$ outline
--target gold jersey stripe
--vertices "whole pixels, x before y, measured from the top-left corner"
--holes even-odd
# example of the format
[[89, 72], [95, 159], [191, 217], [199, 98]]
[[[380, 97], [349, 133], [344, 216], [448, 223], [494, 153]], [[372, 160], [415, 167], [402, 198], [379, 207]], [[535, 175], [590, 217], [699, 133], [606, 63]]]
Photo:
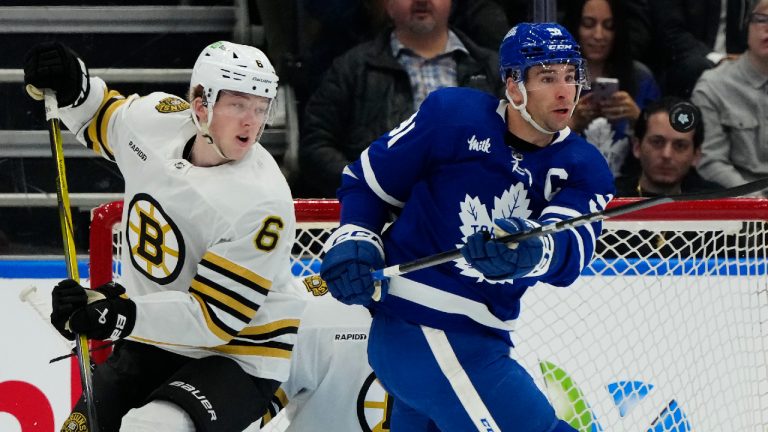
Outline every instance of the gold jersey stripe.
[[255, 315], [257, 310], [247, 306], [244, 304], [210, 286], [204, 284], [197, 279], [193, 279], [190, 285], [196, 290], [212, 298], [217, 300], [248, 318], [246, 321], [250, 321]]
[[[103, 113], [103, 120], [99, 123], [101, 123], [99, 131], [100, 142], [104, 150], [111, 154], [114, 154], [113, 150], [109, 143], [108, 136], [108, 127], [109, 121], [116, 110], [125, 103], [128, 101], [125, 99], [120, 99], [109, 105]], [[109, 93], [114, 93], [119, 96], [119, 93], [113, 91]]]
[[224, 330], [215, 323], [209, 313], [208, 308], [204, 301], [200, 297], [200, 296], [192, 292], [190, 292], [194, 299], [198, 302], [203, 313], [208, 327], [211, 332], [224, 341], [228, 342], [234, 338], [234, 335], [231, 334]]
[[279, 387], [277, 391], [275, 392], [274, 397], [279, 401], [281, 405], [280, 407], [281, 409], [285, 407], [288, 403], [288, 398], [283, 388]]
[[252, 283], [266, 289], [270, 289], [272, 285], [271, 281], [255, 273], [250, 270], [235, 263], [227, 259], [208, 251], [204, 255], [202, 259], [231, 272], [246, 279]]
[[271, 404], [268, 408], [267, 412], [261, 417], [261, 421], [262, 425], [266, 425], [268, 423], [273, 419], [273, 415], [271, 411], [274, 411], [274, 406], [273, 408]]
[[222, 353], [238, 355], [247, 355], [290, 359], [292, 353], [291, 350], [278, 348], [259, 346], [249, 346], [237, 345], [233, 346], [229, 345], [224, 345], [211, 348], [211, 350]]
[[148, 344], [161, 345], [167, 346], [182, 347], [199, 348], [196, 346], [183, 344], [179, 344], [169, 343], [157, 341], [151, 339], [143, 338], [131, 335], [130, 335], [125, 339], [128, 339]]
[[103, 155], [102, 154], [96, 131], [96, 122], [97, 116], [99, 112], [102, 108], [105, 103], [109, 100], [109, 90], [106, 88], [104, 88], [101, 102], [99, 107], [96, 112], [96, 114], [89, 124], [87, 128], [84, 133], [84, 136], [87, 142], [89, 148], [99, 155]]
[[85, 133], [93, 151], [100, 155], [104, 154], [113, 159], [112, 155], [113, 153], [110, 147], [106, 143], [107, 127], [110, 119], [116, 108], [126, 102], [122, 95], [116, 91], [112, 91], [105, 89], [101, 105], [98, 109], [94, 118], [90, 123]]
[[281, 329], [292, 327], [298, 327], [301, 321], [297, 319], [285, 319], [268, 323], [263, 325], [243, 328], [238, 334], [238, 336], [243, 336], [260, 335], [269, 333]]

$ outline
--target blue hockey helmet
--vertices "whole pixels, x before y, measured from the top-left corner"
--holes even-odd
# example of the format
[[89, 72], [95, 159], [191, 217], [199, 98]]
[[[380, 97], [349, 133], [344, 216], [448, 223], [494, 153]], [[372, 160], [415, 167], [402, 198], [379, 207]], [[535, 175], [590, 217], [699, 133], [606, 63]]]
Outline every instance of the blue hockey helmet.
[[569, 64], [576, 66], [576, 83], [586, 86], [588, 82], [586, 67], [586, 62], [581, 55], [580, 47], [571, 34], [562, 26], [556, 23], [520, 23], [512, 28], [505, 36], [500, 46], [499, 53], [500, 74], [503, 82], [510, 76], [516, 82], [525, 82], [527, 70], [536, 65]]

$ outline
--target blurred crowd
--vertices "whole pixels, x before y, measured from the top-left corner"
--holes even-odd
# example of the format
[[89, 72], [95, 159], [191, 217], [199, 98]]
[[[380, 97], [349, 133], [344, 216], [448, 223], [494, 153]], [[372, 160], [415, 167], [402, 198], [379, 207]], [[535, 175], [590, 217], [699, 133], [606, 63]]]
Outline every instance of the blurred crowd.
[[[569, 127], [600, 149], [615, 176], [618, 196], [651, 196], [712, 190], [742, 184], [768, 175], [768, 0], [559, 0], [555, 18], [575, 36], [588, 63], [591, 88], [583, 90]], [[295, 91], [299, 117], [299, 168], [288, 175], [295, 197], [334, 197], [345, 165], [356, 159], [370, 142], [411, 116], [430, 91], [447, 86], [468, 86], [504, 97], [498, 66], [498, 44], [515, 23], [534, 20], [532, 0], [343, 0], [279, 2], [255, 0], [255, 18], [264, 26], [267, 53], [276, 65], [282, 84], [289, 84]], [[8, 230], [14, 216], [4, 210], [0, 230]], [[9, 174], [0, 187], [19, 189], [13, 183]], [[104, 181], [109, 189], [119, 189], [119, 182]]]
[[[570, 128], [598, 147], [606, 158], [616, 178], [619, 196], [650, 196], [701, 191], [734, 186], [768, 175], [766, 88], [768, 70], [768, 2], [744, 0], [569, 0], [557, 2], [557, 18], [576, 38], [588, 63], [593, 91], [585, 90], [573, 113]], [[404, 120], [417, 108], [426, 91], [449, 85], [476, 87], [504, 96], [493, 65], [496, 50], [507, 29], [518, 22], [532, 19], [529, 5], [526, 1], [397, 0], [361, 2], [368, 39], [345, 50], [333, 43], [333, 54], [320, 56], [326, 63], [304, 71], [312, 77], [301, 91], [303, 100], [299, 172], [295, 184], [295, 195], [333, 197], [340, 180], [339, 173], [348, 162], [355, 159], [372, 139]], [[694, 102], [684, 115], [691, 117], [693, 128], [673, 127], [677, 105]], [[602, 81], [613, 82], [607, 91], [594, 85]]]

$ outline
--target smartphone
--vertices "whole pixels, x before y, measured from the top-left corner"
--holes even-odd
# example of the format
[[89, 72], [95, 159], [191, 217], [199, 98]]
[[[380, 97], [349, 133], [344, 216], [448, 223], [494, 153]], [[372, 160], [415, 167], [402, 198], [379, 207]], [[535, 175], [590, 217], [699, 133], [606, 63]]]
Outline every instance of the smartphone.
[[613, 94], [619, 90], [619, 80], [615, 78], [598, 77], [593, 83], [592, 86], [593, 100], [598, 103], [608, 100]]

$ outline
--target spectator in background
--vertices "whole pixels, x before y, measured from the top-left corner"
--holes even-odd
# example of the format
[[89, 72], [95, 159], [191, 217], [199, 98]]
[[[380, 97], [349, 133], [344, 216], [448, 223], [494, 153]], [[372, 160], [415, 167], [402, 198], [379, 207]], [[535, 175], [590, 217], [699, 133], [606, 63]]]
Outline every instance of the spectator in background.
[[[269, 54], [276, 59], [279, 73], [285, 65], [286, 77], [293, 86], [300, 104], [306, 102], [317, 87], [334, 59], [358, 44], [374, 39], [376, 35], [388, 28], [390, 24], [386, 9], [388, 0], [300, 0], [293, 3], [268, 0], [257, 0], [258, 10], [265, 27]], [[495, 51], [511, 25], [505, 13], [505, 6], [501, 4], [510, 0], [453, 0], [448, 22], [479, 45]], [[526, 3], [530, 0], [514, 0], [515, 3]]]
[[[665, 97], [658, 101], [650, 103], [637, 120], [632, 146], [633, 156], [639, 160], [641, 172], [635, 175], [622, 176], [616, 179], [617, 197], [646, 197], [698, 192], [720, 188], [717, 184], [705, 181], [696, 172], [695, 166], [701, 155], [701, 147], [704, 136], [704, 127], [699, 110], [691, 103], [676, 97]], [[673, 127], [672, 121], [677, 123], [678, 130]], [[672, 119], [669, 113], [674, 113]]]
[[302, 129], [299, 153], [302, 178], [297, 188], [299, 196], [333, 197], [340, 183], [342, 171], [347, 164], [358, 158], [363, 149], [383, 132], [412, 115], [428, 93], [442, 87], [465, 86], [500, 95], [502, 84], [498, 78], [498, 62], [496, 53], [478, 46], [467, 37], [447, 25], [451, 6], [451, 0], [387, 0], [387, 12], [394, 26], [380, 33], [374, 40], [360, 44], [335, 60], [318, 88], [307, 103]]
[[565, 4], [564, 26], [576, 36], [588, 65], [592, 80], [601, 77], [617, 78], [619, 82], [619, 89], [608, 99], [599, 102], [591, 92], [583, 95], [576, 107], [570, 123], [570, 127], [600, 149], [601, 153], [605, 156], [614, 175], [618, 176], [622, 171], [627, 156], [630, 151], [630, 129], [647, 103], [660, 98], [660, 92], [652, 73], [645, 65], [632, 59], [629, 50], [625, 49], [630, 42], [626, 22], [626, 10], [622, 0], [575, 0]]
[[726, 63], [703, 74], [695, 88], [692, 99], [701, 108], [706, 129], [699, 171], [704, 178], [726, 187], [736, 186], [768, 176], [768, 0], [759, 0], [748, 16], [748, 48], [744, 55], [735, 61]]
[[746, 47], [745, 15], [749, 10], [749, 0], [648, 0], [657, 46], [663, 54], [659, 67], [665, 93], [689, 98], [697, 80], [704, 71], [728, 59], [735, 59]]

